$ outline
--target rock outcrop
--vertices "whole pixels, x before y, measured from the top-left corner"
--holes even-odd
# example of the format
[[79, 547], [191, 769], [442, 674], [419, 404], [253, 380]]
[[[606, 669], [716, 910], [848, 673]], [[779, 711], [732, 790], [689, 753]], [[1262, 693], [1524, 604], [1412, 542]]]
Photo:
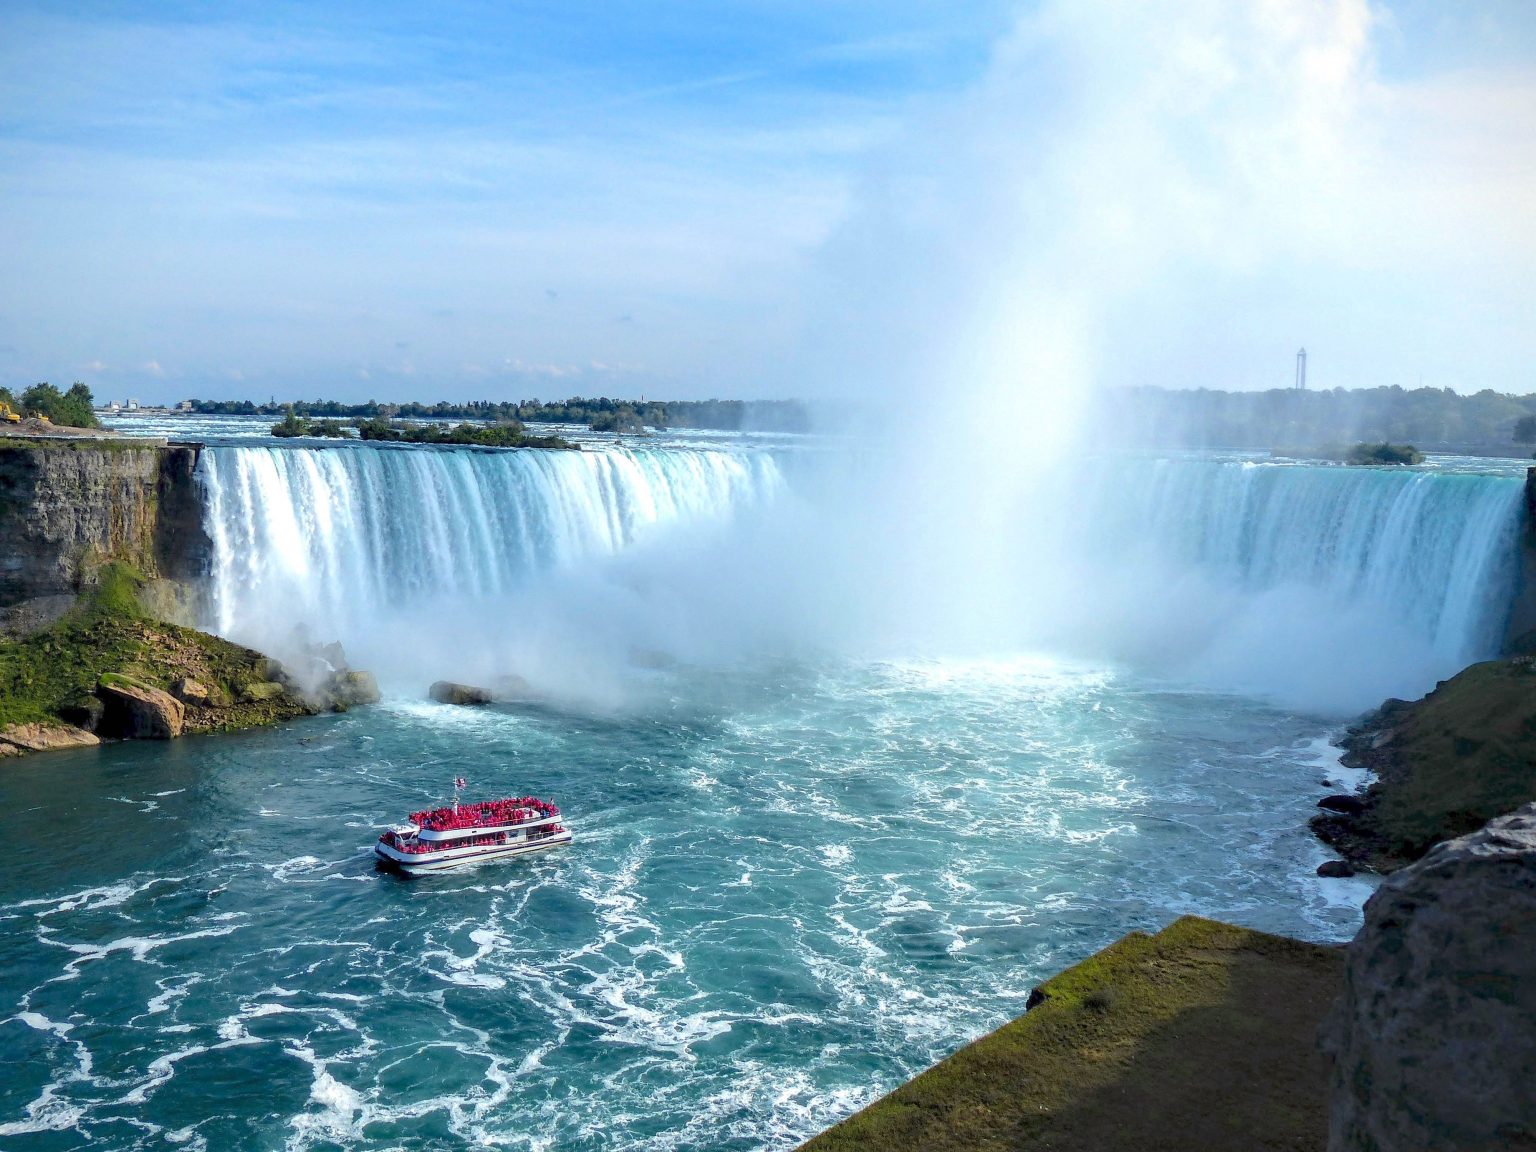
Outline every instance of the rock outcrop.
[[344, 711], [352, 707], [377, 703], [382, 697], [374, 674], [365, 671], [346, 669], [334, 673], [321, 687], [321, 696], [324, 706], [336, 711]]
[[1391, 700], [1350, 730], [1343, 743], [1343, 764], [1369, 769], [1378, 778], [1361, 797], [1327, 797], [1311, 823], [1314, 832], [1354, 864], [1387, 873], [1416, 860], [1437, 843], [1471, 832], [1494, 818], [1536, 799], [1536, 659], [1526, 656], [1473, 664], [1417, 702]]
[[33, 752], [92, 746], [100, 743], [99, 737], [90, 732], [73, 726], [36, 723], [10, 725], [0, 730], [0, 755], [12, 755]]
[[454, 705], [475, 705], [491, 703], [494, 695], [489, 691], [483, 688], [447, 681], [439, 681], [432, 684], [429, 691], [431, 699], [439, 703]]
[[193, 478], [199, 449], [155, 441], [97, 438], [26, 441], [0, 439], [0, 606], [0, 628], [14, 635], [28, 634], [57, 620], [101, 565], [113, 561], [126, 564], [147, 577], [191, 581], [205, 572], [212, 546], [202, 524], [201, 501]]
[[1323, 1042], [1333, 1061], [1329, 1152], [1464, 1152], [1536, 1148], [1536, 805], [1528, 805], [1467, 836], [1445, 843], [1383, 883], [1366, 905], [1364, 924], [1348, 951], [1344, 991], [1323, 1029]]
[[131, 739], [172, 739], [182, 735], [186, 719], [185, 705], [169, 693], [131, 677], [119, 674], [106, 674], [101, 677], [97, 691], [106, 708], [100, 726], [106, 735]]

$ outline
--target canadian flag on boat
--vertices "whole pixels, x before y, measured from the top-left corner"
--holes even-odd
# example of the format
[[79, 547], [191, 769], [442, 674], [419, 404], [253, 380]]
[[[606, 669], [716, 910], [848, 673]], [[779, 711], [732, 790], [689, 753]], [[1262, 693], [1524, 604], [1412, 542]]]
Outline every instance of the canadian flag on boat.
[[460, 789], [461, 790], [468, 786], [465, 778], [461, 776], [455, 778], [454, 784], [456, 789]]

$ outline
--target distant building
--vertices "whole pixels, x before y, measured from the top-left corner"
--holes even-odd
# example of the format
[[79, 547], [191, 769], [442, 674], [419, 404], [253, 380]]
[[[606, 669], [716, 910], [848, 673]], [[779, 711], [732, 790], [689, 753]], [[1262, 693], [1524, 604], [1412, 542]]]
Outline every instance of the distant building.
[[1307, 354], [1304, 347], [1297, 352], [1295, 386], [1295, 390], [1305, 390], [1306, 385]]

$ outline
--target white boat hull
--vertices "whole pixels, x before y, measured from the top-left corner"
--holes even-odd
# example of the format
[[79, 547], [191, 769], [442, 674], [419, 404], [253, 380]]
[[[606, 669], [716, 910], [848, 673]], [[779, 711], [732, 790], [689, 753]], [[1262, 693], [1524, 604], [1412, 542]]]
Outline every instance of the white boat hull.
[[403, 853], [383, 843], [375, 843], [375, 854], [379, 859], [409, 875], [445, 871], [473, 864], [535, 854], [570, 845], [573, 838], [569, 831], [563, 831], [534, 841], [503, 844], [472, 846], [427, 853]]

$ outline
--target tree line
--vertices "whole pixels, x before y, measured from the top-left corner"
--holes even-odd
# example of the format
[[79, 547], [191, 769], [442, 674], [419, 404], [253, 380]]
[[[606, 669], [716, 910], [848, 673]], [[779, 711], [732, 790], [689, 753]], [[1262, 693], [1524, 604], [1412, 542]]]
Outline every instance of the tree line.
[[1395, 386], [1366, 389], [1320, 391], [1285, 389], [1251, 392], [1141, 388], [1116, 389], [1101, 395], [1092, 426], [1127, 442], [1159, 447], [1308, 448], [1357, 442], [1433, 445], [1501, 446], [1536, 443], [1536, 395], [1514, 395], [1484, 390], [1470, 396], [1435, 388], [1405, 389]]
[[247, 400], [191, 401], [192, 411], [205, 414], [283, 416], [290, 412], [302, 419], [454, 419], [504, 423], [513, 421], [588, 425], [595, 430], [639, 431], [644, 428], [795, 432], [809, 431], [811, 421], [803, 404], [793, 400], [630, 401], [605, 397], [590, 398], [574, 397], [563, 401], [544, 402], [537, 399], [512, 402], [477, 401], [425, 404], [417, 402], [349, 404], [331, 400], [256, 403]]

